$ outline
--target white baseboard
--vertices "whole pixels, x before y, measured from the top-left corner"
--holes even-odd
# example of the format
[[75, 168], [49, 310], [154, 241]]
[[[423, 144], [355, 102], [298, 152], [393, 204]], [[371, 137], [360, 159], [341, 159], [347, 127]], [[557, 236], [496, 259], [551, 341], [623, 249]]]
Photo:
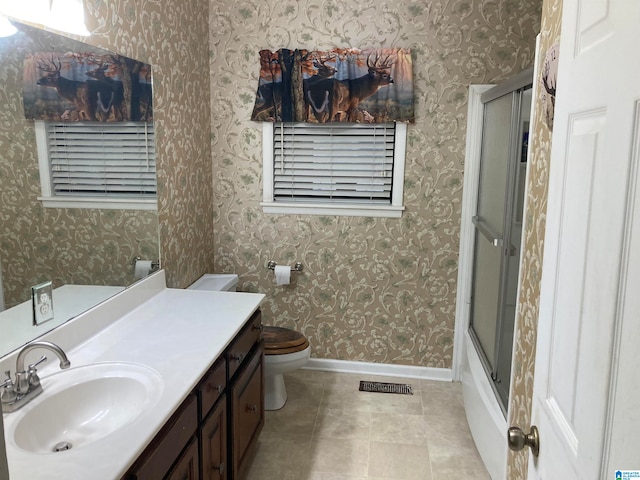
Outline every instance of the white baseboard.
[[431, 380], [445, 381], [452, 382], [452, 369], [402, 365], [340, 360], [311, 358], [303, 369], [335, 372], [344, 373], [351, 373], [375, 375], [412, 378]]

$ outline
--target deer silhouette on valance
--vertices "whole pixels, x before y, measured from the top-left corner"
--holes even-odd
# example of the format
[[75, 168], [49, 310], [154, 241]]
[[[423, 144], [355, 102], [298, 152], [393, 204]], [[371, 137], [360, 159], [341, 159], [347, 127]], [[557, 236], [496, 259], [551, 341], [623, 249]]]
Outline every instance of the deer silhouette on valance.
[[37, 52], [27, 55], [24, 65], [23, 101], [26, 119], [73, 122], [80, 121], [114, 122], [125, 121], [151, 121], [153, 117], [152, 106], [151, 66], [133, 59], [112, 53], [107, 54], [88, 52]]
[[324, 123], [341, 122], [361, 123], [414, 122], [413, 85], [412, 63], [410, 49], [334, 49], [330, 51], [318, 51], [281, 49], [274, 52], [267, 50], [260, 51], [260, 75], [254, 108], [251, 119], [259, 121]]

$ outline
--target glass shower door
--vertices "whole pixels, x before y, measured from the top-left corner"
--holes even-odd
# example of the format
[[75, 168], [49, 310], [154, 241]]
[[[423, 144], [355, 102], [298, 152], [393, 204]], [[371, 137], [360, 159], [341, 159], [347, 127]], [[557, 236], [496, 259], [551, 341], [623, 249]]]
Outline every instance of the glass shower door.
[[496, 332], [498, 325], [501, 296], [500, 290], [505, 211], [507, 194], [511, 120], [513, 105], [513, 96], [509, 94], [487, 103], [484, 110], [483, 135], [477, 214], [473, 218], [475, 229], [474, 277], [472, 284], [471, 326], [476, 339], [484, 354], [487, 368], [492, 371], [495, 367]]
[[527, 127], [523, 119], [528, 118], [531, 96], [523, 94], [523, 90], [517, 90], [485, 103], [477, 212], [473, 219], [475, 230], [475, 244], [472, 286], [470, 329], [471, 335], [504, 412], [508, 402], [511, 367], [511, 358], [519, 262], [520, 234], [517, 226], [521, 220], [524, 189], [520, 187], [527, 166], [521, 162], [523, 155], [523, 141]]

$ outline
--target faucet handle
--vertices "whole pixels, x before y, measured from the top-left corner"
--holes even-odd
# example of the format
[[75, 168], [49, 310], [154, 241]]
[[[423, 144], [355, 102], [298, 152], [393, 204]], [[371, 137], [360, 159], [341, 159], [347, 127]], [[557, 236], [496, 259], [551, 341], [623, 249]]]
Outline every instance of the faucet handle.
[[11, 379], [10, 370], [4, 371], [7, 377], [1, 385], [0, 383], [0, 387], [3, 387], [0, 393], [0, 400], [3, 404], [7, 403], [11, 403], [15, 401], [17, 397], [17, 394], [14, 387], [13, 380]]
[[13, 387], [13, 381], [11, 377], [11, 372], [12, 371], [8, 370], [4, 372], [7, 377], [0, 385], [0, 388], [5, 387], [9, 388]]
[[33, 364], [28, 365], [28, 373], [33, 373], [36, 371], [36, 367], [43, 362], [47, 360], [47, 357], [43, 355], [38, 361]]

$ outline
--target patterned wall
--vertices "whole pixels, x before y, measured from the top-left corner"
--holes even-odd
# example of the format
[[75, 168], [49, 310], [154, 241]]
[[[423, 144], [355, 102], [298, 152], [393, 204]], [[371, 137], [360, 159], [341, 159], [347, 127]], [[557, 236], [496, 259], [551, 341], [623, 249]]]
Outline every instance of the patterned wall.
[[56, 287], [65, 284], [127, 285], [135, 281], [130, 263], [135, 255], [156, 260], [159, 256], [157, 212], [147, 211], [83, 209], [60, 209], [44, 208], [37, 197], [41, 194], [34, 124], [24, 118], [22, 98], [23, 64], [26, 54], [35, 51], [72, 51], [76, 43], [56, 34], [35, 30], [34, 35], [23, 32], [0, 40], [0, 104], [4, 105], [0, 112], [0, 255], [6, 308], [30, 299], [31, 286], [51, 279]]
[[[496, 2], [492, 0], [417, 1], [327, 0], [210, 0], [212, 134], [215, 201], [215, 271], [240, 273], [240, 290], [265, 292], [264, 319], [269, 324], [296, 328], [310, 339], [313, 357], [451, 368], [452, 356], [468, 84], [497, 83], [533, 64], [535, 38], [540, 22], [540, 0]], [[357, 47], [411, 47], [414, 57], [414, 78], [416, 93], [416, 124], [409, 127], [405, 189], [405, 213], [401, 219], [322, 216], [268, 215], [261, 212], [261, 125], [249, 121], [259, 74], [258, 53], [259, 49]], [[306, 271], [295, 275], [291, 287], [276, 287], [273, 274], [265, 266], [272, 259], [281, 265], [301, 261]]]
[[153, 67], [154, 115], [158, 161], [158, 198], [161, 262], [166, 271], [168, 287], [185, 288], [204, 273], [213, 271], [213, 205], [210, 130], [208, 48], [207, 0], [157, 0], [151, 1], [129, 0], [85, 0], [85, 6], [90, 17], [87, 25], [92, 34], [89, 43], [150, 63]]
[[[510, 400], [510, 412], [509, 425], [518, 426], [528, 432], [531, 416], [533, 387], [539, 306], [548, 188], [549, 165], [551, 149], [551, 133], [544, 118], [545, 112], [543, 101], [539, 95], [536, 101], [530, 148], [531, 156], [529, 178], [527, 188], [527, 209], [525, 213], [526, 224], [524, 228], [525, 242], [522, 259], [519, 307], [519, 314], [516, 320], [515, 343]], [[539, 72], [544, 61], [545, 52], [560, 39], [562, 0], [544, 0], [541, 26], [540, 55], [538, 62]], [[517, 453], [509, 451], [508, 462], [508, 479], [526, 479], [529, 454], [527, 449]], [[537, 88], [544, 90], [540, 83]]]

